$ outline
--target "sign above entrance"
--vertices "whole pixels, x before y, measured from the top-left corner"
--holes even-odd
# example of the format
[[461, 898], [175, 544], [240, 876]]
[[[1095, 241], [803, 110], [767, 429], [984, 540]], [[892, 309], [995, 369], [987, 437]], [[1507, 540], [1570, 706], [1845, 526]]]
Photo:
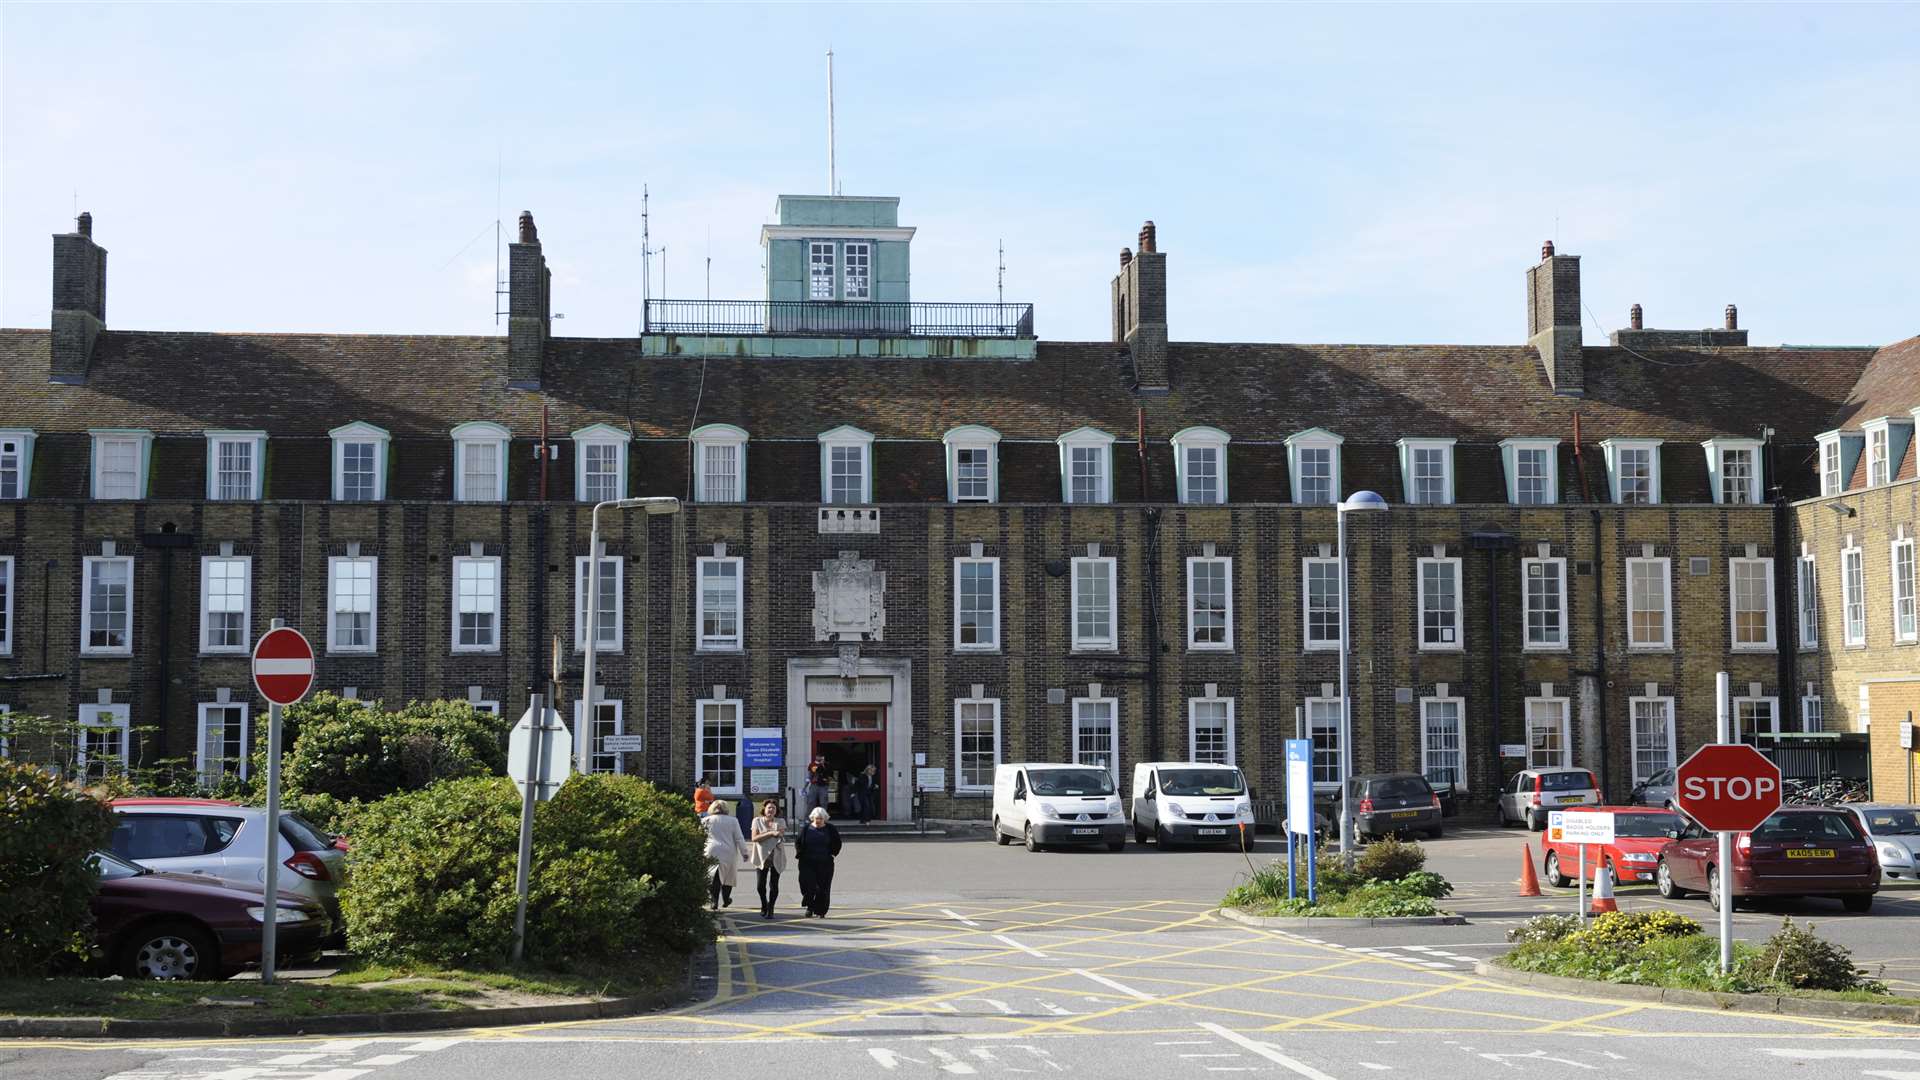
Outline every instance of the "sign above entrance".
[[827, 676], [808, 676], [806, 680], [807, 702], [819, 704], [870, 703], [890, 704], [893, 697], [892, 676], [864, 676], [852, 679], [844, 679]]

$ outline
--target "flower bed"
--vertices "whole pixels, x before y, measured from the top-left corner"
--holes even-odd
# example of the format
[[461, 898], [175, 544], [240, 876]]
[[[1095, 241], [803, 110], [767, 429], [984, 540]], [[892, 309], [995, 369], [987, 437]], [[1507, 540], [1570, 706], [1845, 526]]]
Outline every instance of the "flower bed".
[[1418, 844], [1385, 839], [1366, 847], [1349, 870], [1336, 852], [1322, 853], [1315, 866], [1317, 903], [1306, 901], [1306, 880], [1299, 881], [1298, 898], [1288, 899], [1289, 877], [1286, 863], [1279, 861], [1268, 864], [1229, 892], [1221, 905], [1259, 916], [1382, 918], [1445, 915], [1435, 902], [1451, 894], [1453, 886], [1437, 873], [1424, 870], [1425, 852]]

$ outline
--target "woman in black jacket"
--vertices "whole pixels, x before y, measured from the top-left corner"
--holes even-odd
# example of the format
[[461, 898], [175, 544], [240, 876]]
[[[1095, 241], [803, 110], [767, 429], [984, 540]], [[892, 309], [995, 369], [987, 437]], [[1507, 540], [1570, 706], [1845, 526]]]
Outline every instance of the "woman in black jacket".
[[831, 824], [825, 809], [817, 808], [810, 813], [808, 826], [801, 830], [795, 842], [795, 847], [799, 869], [799, 883], [805, 908], [810, 917], [825, 918], [828, 913], [835, 866], [834, 860], [841, 851], [842, 841], [837, 829]]

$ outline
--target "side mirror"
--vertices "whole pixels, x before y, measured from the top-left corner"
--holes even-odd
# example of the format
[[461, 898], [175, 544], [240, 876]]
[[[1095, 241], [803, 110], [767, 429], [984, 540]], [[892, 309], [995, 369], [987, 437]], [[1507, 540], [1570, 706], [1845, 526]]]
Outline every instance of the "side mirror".
[[1013, 801], [1025, 801], [1025, 796], [1024, 792], [1016, 792], [1013, 796]]
[[1678, 840], [1681, 836], [1681, 831], [1677, 829], [1668, 829], [1665, 834], [1668, 839], [1673, 840]]

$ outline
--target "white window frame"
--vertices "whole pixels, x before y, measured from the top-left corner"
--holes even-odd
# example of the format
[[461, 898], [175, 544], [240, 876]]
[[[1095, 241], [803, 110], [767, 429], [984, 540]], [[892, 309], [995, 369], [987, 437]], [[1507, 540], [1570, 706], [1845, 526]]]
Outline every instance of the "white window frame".
[[[1312, 428], [1287, 437], [1284, 441], [1287, 448], [1291, 501], [1296, 504], [1335, 506], [1342, 498], [1342, 472], [1341, 449], [1345, 438], [1321, 428]], [[1329, 498], [1308, 503], [1302, 496], [1301, 451], [1308, 449], [1328, 451], [1330, 471], [1329, 481], [1330, 487]]]
[[[1774, 596], [1774, 566], [1772, 558], [1733, 558], [1728, 560], [1728, 597], [1730, 649], [1737, 652], [1759, 652], [1774, 651], [1777, 647], [1776, 619], [1773, 608]], [[1761, 567], [1764, 590], [1765, 637], [1763, 641], [1742, 643], [1739, 639], [1738, 619], [1740, 614], [1737, 599], [1737, 579], [1738, 567]]]
[[[146, 498], [153, 433], [144, 429], [101, 428], [88, 430], [91, 438], [90, 477], [90, 497], [96, 500], [140, 500]], [[124, 442], [131, 445], [134, 479], [134, 492], [129, 495], [108, 495], [102, 493], [103, 450], [107, 445]]]
[[13, 654], [15, 597], [18, 590], [18, 583], [15, 571], [16, 561], [14, 556], [0, 556], [0, 656], [9, 656]]
[[[588, 750], [587, 756], [588, 772], [610, 772], [615, 775], [624, 774], [625, 752], [596, 753], [591, 749], [592, 725], [587, 718], [584, 701], [576, 699], [574, 703], [575, 740], [576, 756], [583, 740], [587, 740]], [[625, 734], [623, 700], [595, 696], [594, 705], [598, 708], [610, 708], [613, 713], [611, 728], [605, 735], [619, 736]], [[595, 768], [593, 763], [598, 757], [612, 757], [612, 768], [608, 770]], [[699, 721], [699, 715], [696, 710], [696, 725]]]
[[240, 738], [241, 751], [238, 758], [237, 773], [239, 779], [246, 780], [250, 774], [251, 734], [250, 727], [250, 708], [243, 699], [225, 702], [201, 702], [197, 704], [197, 716], [195, 754], [195, 771], [203, 786], [214, 787], [219, 783], [224, 770], [217, 774], [208, 772], [211, 762], [207, 759], [208, 723], [210, 710], [239, 710]]
[[1735, 741], [1739, 742], [1759, 733], [1758, 730], [1749, 731], [1743, 728], [1740, 713], [1741, 706], [1748, 704], [1766, 704], [1771, 720], [1771, 724], [1766, 733], [1776, 735], [1780, 733], [1782, 720], [1778, 696], [1748, 696], [1735, 696], [1731, 698], [1729, 715]]
[[1845, 456], [1841, 433], [1837, 431], [1816, 435], [1817, 461], [1821, 496], [1840, 495], [1847, 490], [1849, 478], [1844, 471]]
[[1121, 719], [1118, 709], [1117, 697], [1077, 697], [1072, 700], [1071, 764], [1088, 764], [1081, 760], [1082, 707], [1104, 703], [1108, 708], [1109, 728], [1109, 769], [1117, 788], [1120, 781], [1120, 735]]
[[386, 499], [386, 474], [391, 435], [387, 430], [365, 422], [353, 422], [330, 431], [331, 453], [332, 499], [336, 501], [347, 501], [345, 464], [346, 448], [351, 445], [366, 444], [371, 446], [373, 461], [373, 489], [371, 499], [350, 501], [359, 502], [378, 502]]
[[[201, 558], [200, 588], [199, 651], [203, 654], [250, 654], [253, 644], [251, 630], [252, 556], [230, 555], [206, 555]], [[244, 569], [239, 643], [232, 645], [212, 645], [211, 604], [212, 566], [217, 563], [239, 563]]]
[[[827, 505], [870, 505], [873, 501], [872, 434], [849, 425], [841, 425], [818, 435], [821, 452], [820, 465], [821, 501]], [[858, 448], [861, 467], [860, 498], [855, 502], [836, 501], [833, 497], [832, 455], [836, 448]]]
[[1819, 733], [1825, 731], [1824, 718], [1824, 699], [1816, 692], [1810, 692], [1803, 695], [1800, 700], [1800, 730], [1804, 733]]
[[[23, 500], [29, 497], [36, 434], [32, 429], [10, 428], [0, 428], [0, 463], [10, 456], [13, 460], [16, 487], [14, 495], [9, 496], [0, 490], [0, 501]], [[14, 445], [10, 454], [3, 449], [8, 442]]]
[[[1638, 785], [1659, 772], [1677, 767], [1677, 754], [1675, 700], [1672, 696], [1664, 695], [1650, 696], [1629, 696], [1629, 770], [1633, 784]], [[1665, 730], [1665, 760], [1650, 771], [1643, 771], [1640, 766], [1642, 739], [1638, 709], [1641, 704], [1657, 704], [1663, 711]]]
[[[998, 477], [999, 473], [998, 446], [1002, 436], [994, 429], [979, 425], [963, 425], [951, 429], [943, 436], [947, 477], [947, 501], [951, 503], [972, 502], [998, 503], [999, 499]], [[986, 491], [984, 495], [962, 495], [960, 491], [960, 454], [963, 450], [983, 452], [986, 465]]]
[[[1234, 646], [1234, 560], [1227, 556], [1195, 556], [1186, 558], [1186, 643], [1188, 651], [1231, 651]], [[1204, 642], [1197, 640], [1195, 577], [1196, 566], [1203, 563], [1224, 565], [1224, 641]]]
[[[837, 242], [829, 240], [809, 240], [807, 249], [808, 257], [808, 300], [814, 302], [837, 300], [840, 261]], [[820, 287], [824, 282], [825, 288], [824, 294]]]
[[[1425, 557], [1417, 560], [1416, 585], [1417, 641], [1420, 652], [1455, 652], [1464, 650], [1464, 624], [1463, 559], [1456, 557]], [[1449, 568], [1453, 586], [1452, 641], [1429, 641], [1426, 620], [1428, 595], [1427, 580], [1427, 567], [1443, 565]]]
[[[1342, 700], [1338, 697], [1308, 697], [1303, 700], [1303, 716], [1310, 745], [1309, 760], [1309, 772], [1313, 778], [1313, 787], [1316, 792], [1337, 792], [1340, 787], [1338, 776], [1341, 770], [1341, 745], [1343, 710]], [[1319, 779], [1321, 771], [1319, 757], [1323, 751], [1319, 744], [1319, 734], [1326, 731], [1334, 761], [1333, 769], [1336, 779], [1330, 781]], [[1331, 712], [1331, 725], [1317, 725], [1315, 717], [1316, 705]]]
[[1888, 485], [1898, 464], [1890, 460], [1892, 443], [1891, 420], [1886, 416], [1862, 423], [1864, 439], [1864, 454], [1866, 458], [1865, 487], [1870, 488]]
[[[355, 655], [369, 655], [377, 652], [380, 590], [379, 573], [379, 560], [377, 556], [359, 555], [355, 556], [332, 556], [328, 558], [327, 573], [326, 651], [330, 654]], [[369, 614], [368, 639], [366, 646], [336, 644], [335, 621], [339, 599], [337, 588], [336, 567], [341, 564], [363, 562], [368, 565], [369, 594], [368, 599]]]
[[[1564, 652], [1570, 650], [1568, 610], [1569, 598], [1567, 558], [1562, 557], [1529, 557], [1521, 559], [1521, 581], [1520, 598], [1523, 652]], [[1532, 636], [1531, 582], [1534, 578], [1529, 569], [1536, 565], [1550, 567], [1558, 582], [1558, 602], [1555, 608], [1555, 641], [1548, 643], [1536, 643]]]
[[[742, 699], [735, 697], [723, 698], [702, 698], [695, 701], [695, 738], [693, 749], [695, 779], [708, 778], [713, 794], [739, 796], [747, 789], [747, 770], [744, 758], [744, 737], [745, 719]], [[707, 716], [709, 707], [732, 710], [734, 776], [734, 784], [713, 784], [711, 775], [705, 771], [705, 737], [709, 722]]]
[[1224, 728], [1226, 759], [1222, 764], [1231, 767], [1237, 767], [1237, 743], [1235, 698], [1228, 696], [1192, 696], [1188, 700], [1188, 749], [1187, 760], [1196, 762], [1202, 760], [1198, 755], [1198, 711], [1200, 706], [1225, 705]]
[[1864, 647], [1867, 643], [1867, 616], [1864, 583], [1864, 551], [1859, 546], [1853, 545], [1842, 549], [1843, 623], [1843, 640], [1846, 647]]
[[[1626, 628], [1627, 648], [1631, 651], [1666, 651], [1671, 649], [1674, 636], [1674, 602], [1671, 572], [1671, 559], [1667, 557], [1633, 557], [1626, 560], [1623, 575], [1626, 597]], [[1657, 565], [1662, 588], [1662, 613], [1663, 635], [1658, 642], [1649, 641], [1639, 642], [1634, 641], [1633, 616], [1634, 612], [1633, 591], [1635, 567]]]
[[[1117, 589], [1117, 559], [1106, 556], [1094, 557], [1085, 556], [1070, 559], [1070, 633], [1073, 651], [1113, 652], [1118, 650], [1119, 632]], [[1083, 566], [1103, 567], [1107, 599], [1107, 634], [1104, 638], [1082, 637], [1079, 618], [1083, 594], [1079, 575]]]
[[[690, 437], [695, 457], [694, 468], [694, 498], [696, 502], [733, 503], [746, 502], [747, 458], [748, 431], [733, 425], [716, 423], [701, 426], [693, 431]], [[732, 498], [721, 498], [722, 493], [709, 491], [707, 454], [719, 449], [731, 449], [735, 457], [735, 484], [737, 488]]]
[[[134, 619], [135, 569], [133, 556], [87, 556], [82, 559], [80, 654], [92, 656], [123, 656], [132, 654], [136, 627]], [[93, 620], [93, 613], [91, 601], [94, 567], [109, 563], [121, 563], [126, 567], [126, 601], [125, 606], [126, 630], [124, 646], [95, 646], [89, 644]]]
[[993, 790], [994, 767], [986, 771], [985, 781], [981, 783], [966, 783], [965, 778], [964, 756], [965, 734], [962, 712], [968, 707], [990, 706], [993, 744], [992, 766], [997, 766], [1002, 760], [1002, 715], [1001, 700], [997, 698], [970, 697], [954, 699], [954, 792], [989, 792]]
[[[267, 433], [263, 431], [209, 430], [205, 434], [207, 440], [206, 497], [208, 501], [258, 501], [262, 496], [264, 484], [264, 460], [266, 452]], [[229, 498], [222, 495], [220, 481], [222, 449], [229, 444], [247, 446], [249, 456], [246, 494]]]
[[[1542, 696], [1528, 696], [1524, 699], [1523, 716], [1527, 750], [1526, 769], [1571, 767], [1573, 763], [1573, 750], [1570, 721], [1570, 699], [1559, 696]], [[1558, 723], [1560, 734], [1561, 760], [1554, 762], [1535, 762], [1532, 735], [1535, 728], [1534, 708], [1535, 704], [1556, 706], [1558, 714]]]
[[1726, 456], [1733, 452], [1745, 452], [1750, 456], [1751, 469], [1746, 486], [1744, 505], [1756, 505], [1762, 502], [1764, 490], [1762, 443], [1754, 439], [1717, 437], [1703, 441], [1708, 466], [1712, 501], [1717, 504], [1730, 504], [1726, 498], [1724, 477]]
[[[1303, 651], [1337, 651], [1342, 647], [1345, 629], [1340, 610], [1340, 575], [1342, 571], [1340, 558], [1328, 556], [1302, 558], [1301, 587], [1303, 620], [1302, 627]], [[1315, 640], [1312, 634], [1313, 614], [1311, 579], [1315, 565], [1332, 566], [1335, 574], [1334, 583], [1333, 614], [1335, 622], [1336, 636], [1333, 640]]]
[[[572, 432], [570, 437], [574, 445], [575, 481], [576, 501], [591, 503], [627, 498], [629, 449], [631, 434], [605, 423], [597, 423]], [[588, 456], [587, 449], [591, 447], [613, 447], [615, 463], [615, 489], [610, 500], [591, 498], [588, 489]]]
[[[744, 558], [737, 556], [705, 556], [696, 559], [694, 592], [695, 596], [695, 650], [699, 652], [741, 652], [744, 647]], [[732, 635], [707, 635], [705, 617], [707, 610], [707, 567], [728, 565], [732, 567], [734, 631]]]
[[1917, 607], [1916, 591], [1920, 588], [1920, 566], [1916, 565], [1915, 542], [1912, 537], [1904, 537], [1890, 543], [1889, 594], [1891, 599], [1893, 639], [1896, 643], [1913, 643], [1920, 640], [1920, 611]]
[[[450, 434], [454, 444], [453, 499], [458, 502], [506, 502], [510, 437], [510, 431], [503, 426], [488, 422], [467, 422], [452, 428]], [[466, 456], [470, 449], [478, 446], [493, 446], [495, 455], [496, 478], [493, 492], [467, 490]]]
[[[850, 302], [865, 302], [871, 300], [873, 292], [874, 246], [870, 241], [842, 241], [840, 255], [840, 299]], [[856, 248], [863, 274], [854, 274]], [[855, 286], [856, 280], [859, 284], [857, 292]]]
[[[1510, 438], [1499, 443], [1502, 453], [1508, 500], [1511, 505], [1550, 505], [1558, 503], [1558, 438]], [[1537, 503], [1526, 503], [1521, 500], [1519, 467], [1522, 453], [1541, 452], [1546, 466], [1543, 481], [1543, 500]]]
[[[501, 559], [496, 556], [459, 556], [451, 560], [451, 607], [450, 644], [453, 653], [497, 653], [501, 651], [504, 632], [503, 604], [504, 588], [501, 572]], [[461, 571], [465, 566], [485, 564], [491, 567], [492, 594], [491, 598], [492, 616], [491, 642], [484, 644], [465, 644], [461, 643], [462, 615], [461, 606], [463, 597]]]
[[[1059, 448], [1063, 503], [1078, 505], [1104, 505], [1112, 502], [1112, 447], [1115, 437], [1094, 427], [1080, 427], [1059, 436], [1056, 441]], [[1085, 449], [1093, 451], [1099, 466], [1097, 497], [1091, 500], [1076, 500], [1073, 496], [1073, 453], [1075, 449]]]
[[125, 703], [89, 704], [78, 706], [78, 721], [80, 730], [76, 731], [76, 746], [75, 769], [79, 778], [89, 777], [86, 729], [96, 727], [116, 728], [119, 732], [120, 756], [120, 775], [125, 775], [131, 763], [132, 752], [130, 724], [130, 706]]
[[[969, 556], [953, 558], [953, 647], [956, 652], [998, 652], [1001, 648], [1001, 560], [997, 557], [987, 556], [973, 557]], [[962, 567], [970, 565], [984, 565], [990, 568], [991, 600], [990, 640], [962, 643], [962, 590]]]
[[1649, 464], [1648, 499], [1643, 503], [1630, 503], [1625, 505], [1658, 505], [1662, 503], [1661, 448], [1664, 440], [1650, 439], [1610, 439], [1601, 441], [1608, 482], [1610, 499], [1615, 504], [1622, 504], [1620, 459], [1624, 452], [1647, 451]]
[[0, 759], [8, 759], [11, 755], [11, 749], [9, 739], [11, 732], [11, 723], [9, 719], [12, 711], [12, 705], [5, 703], [0, 703]]
[[[1404, 492], [1409, 505], [1450, 505], [1454, 503], [1454, 448], [1457, 440], [1450, 438], [1401, 438], [1396, 443], [1399, 453]], [[1417, 470], [1418, 458], [1422, 452], [1437, 453], [1441, 464], [1440, 495], [1438, 499], [1420, 498]]]
[[[1232, 437], [1218, 428], [1202, 426], [1183, 428], [1170, 439], [1174, 454], [1178, 502], [1188, 505], [1221, 505], [1229, 502], [1228, 481], [1228, 446]], [[1191, 466], [1189, 459], [1189, 451], [1211, 451], [1214, 456], [1216, 488], [1216, 499], [1195, 499], [1189, 488]]]
[[1818, 575], [1816, 557], [1809, 552], [1798, 557], [1796, 561], [1797, 591], [1796, 596], [1799, 621], [1799, 648], [1805, 652], [1817, 649], [1819, 634]]
[[1454, 722], [1458, 759], [1455, 768], [1460, 778], [1452, 783], [1456, 792], [1469, 790], [1466, 732], [1466, 712], [1464, 698], [1456, 695], [1423, 696], [1420, 700], [1419, 729], [1421, 764], [1420, 773], [1432, 783], [1430, 774], [1433, 768], [1431, 751], [1428, 740], [1429, 710], [1433, 706], [1451, 704], [1456, 708]]
[[[612, 614], [613, 642], [595, 641], [599, 652], [617, 654], [624, 651], [624, 558], [602, 552], [600, 557], [602, 561], [601, 573], [603, 583], [610, 569], [612, 574], [614, 599]], [[586, 647], [586, 598], [589, 585], [588, 556], [580, 555], [574, 557], [574, 650], [583, 653]], [[605, 612], [598, 613], [604, 618]]]

